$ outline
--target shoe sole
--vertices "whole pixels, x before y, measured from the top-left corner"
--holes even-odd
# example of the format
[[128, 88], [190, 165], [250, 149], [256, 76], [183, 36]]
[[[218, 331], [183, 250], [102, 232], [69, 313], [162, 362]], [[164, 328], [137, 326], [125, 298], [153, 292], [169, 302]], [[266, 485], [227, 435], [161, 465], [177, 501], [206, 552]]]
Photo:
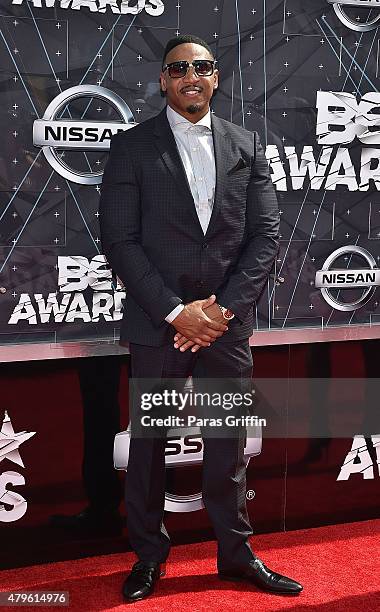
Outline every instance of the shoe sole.
[[272, 594], [291, 595], [299, 595], [302, 591], [276, 590], [264, 587], [265, 586], [261, 587], [257, 585], [248, 578], [223, 575], [218, 574], [218, 578], [223, 581], [236, 582], [246, 582], [250, 584], [261, 590], [265, 591]]

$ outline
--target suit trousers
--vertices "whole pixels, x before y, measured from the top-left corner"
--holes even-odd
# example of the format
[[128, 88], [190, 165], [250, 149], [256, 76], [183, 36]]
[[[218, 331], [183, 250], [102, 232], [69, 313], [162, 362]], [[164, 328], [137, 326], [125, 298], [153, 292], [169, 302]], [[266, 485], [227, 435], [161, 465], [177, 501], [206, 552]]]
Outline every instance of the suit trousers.
[[[203, 500], [213, 527], [218, 544], [218, 570], [238, 569], [244, 567], [255, 558], [247, 540], [252, 533], [246, 507], [246, 465], [244, 461], [245, 428], [241, 428], [231, 437], [203, 437], [204, 448], [202, 478], [202, 490]], [[145, 438], [132, 436], [126, 478], [126, 500], [128, 533], [130, 544], [140, 560], [164, 563], [169, 554], [170, 540], [163, 522], [165, 497], [165, 436]], [[136, 378], [185, 378], [191, 375], [196, 386], [196, 379], [215, 378], [251, 379], [253, 363], [249, 340], [245, 339], [232, 343], [214, 343], [193, 353], [189, 349], [182, 353], [171, 344], [155, 347], [130, 343], [131, 365], [131, 377]]]

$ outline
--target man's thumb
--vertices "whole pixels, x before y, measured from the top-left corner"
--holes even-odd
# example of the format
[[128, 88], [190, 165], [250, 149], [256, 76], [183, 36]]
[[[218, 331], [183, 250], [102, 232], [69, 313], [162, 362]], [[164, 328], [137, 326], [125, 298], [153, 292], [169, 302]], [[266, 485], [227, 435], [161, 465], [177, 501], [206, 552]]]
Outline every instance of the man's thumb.
[[212, 295], [204, 300], [203, 301], [202, 309], [206, 308], [211, 305], [216, 301], [216, 296], [217, 295], [213, 294]]

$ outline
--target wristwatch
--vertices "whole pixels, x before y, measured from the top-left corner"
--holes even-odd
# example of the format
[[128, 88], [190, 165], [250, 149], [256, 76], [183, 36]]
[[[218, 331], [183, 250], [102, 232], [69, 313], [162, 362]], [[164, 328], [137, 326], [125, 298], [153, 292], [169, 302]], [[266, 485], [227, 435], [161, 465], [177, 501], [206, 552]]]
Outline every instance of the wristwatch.
[[235, 316], [233, 312], [229, 309], [218, 304], [224, 318], [224, 319], [228, 320], [232, 320]]

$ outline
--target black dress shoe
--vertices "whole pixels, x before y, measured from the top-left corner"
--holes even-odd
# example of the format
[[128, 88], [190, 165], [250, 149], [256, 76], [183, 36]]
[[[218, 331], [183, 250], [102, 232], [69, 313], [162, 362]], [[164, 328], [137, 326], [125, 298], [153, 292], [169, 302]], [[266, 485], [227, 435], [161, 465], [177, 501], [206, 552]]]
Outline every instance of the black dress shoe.
[[251, 562], [245, 571], [236, 572], [224, 571], [219, 571], [219, 578], [223, 580], [238, 581], [247, 581], [259, 588], [273, 593], [286, 594], [299, 594], [303, 589], [302, 585], [292, 579], [272, 571], [268, 569], [260, 559], [258, 558]]
[[125, 600], [132, 602], [140, 600], [153, 593], [155, 584], [160, 577], [165, 575], [165, 566], [156, 562], [147, 562], [139, 561], [134, 564], [130, 573], [124, 582], [122, 591]]
[[94, 508], [90, 506], [79, 513], [72, 515], [64, 515], [62, 514], [52, 515], [49, 520], [50, 525], [54, 527], [66, 530], [78, 536], [94, 536], [98, 535], [109, 536], [113, 536], [122, 535], [123, 523], [122, 518], [117, 510], [106, 510]]

